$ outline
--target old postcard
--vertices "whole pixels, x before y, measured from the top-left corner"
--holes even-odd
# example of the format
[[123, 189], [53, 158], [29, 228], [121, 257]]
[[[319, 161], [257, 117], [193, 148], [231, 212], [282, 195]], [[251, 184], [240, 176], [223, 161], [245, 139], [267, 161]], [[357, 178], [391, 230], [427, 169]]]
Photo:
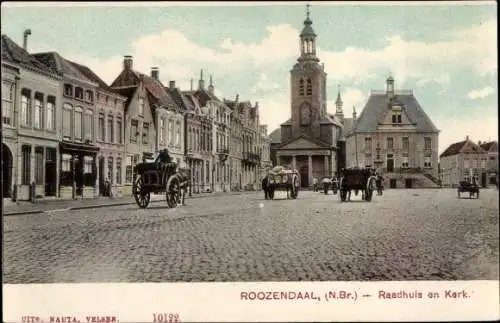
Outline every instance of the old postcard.
[[3, 322], [37, 323], [102, 322], [193, 322], [452, 321], [499, 320], [499, 248], [497, 30], [496, 2], [118, 2], [2, 3], [2, 128]]

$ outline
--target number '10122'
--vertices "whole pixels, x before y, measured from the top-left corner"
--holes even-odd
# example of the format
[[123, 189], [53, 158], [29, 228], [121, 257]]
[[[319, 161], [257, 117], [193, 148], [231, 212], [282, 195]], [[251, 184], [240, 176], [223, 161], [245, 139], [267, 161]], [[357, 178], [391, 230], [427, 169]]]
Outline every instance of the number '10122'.
[[153, 322], [156, 323], [179, 322], [180, 322], [179, 315], [178, 313], [153, 313]]

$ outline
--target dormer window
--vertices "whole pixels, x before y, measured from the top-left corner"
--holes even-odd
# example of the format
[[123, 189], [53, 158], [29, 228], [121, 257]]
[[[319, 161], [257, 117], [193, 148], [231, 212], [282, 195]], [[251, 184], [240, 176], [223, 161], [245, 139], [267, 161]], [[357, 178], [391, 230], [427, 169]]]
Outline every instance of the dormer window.
[[78, 99], [83, 100], [84, 96], [84, 92], [82, 88], [80, 87], [76, 87], [75, 90], [75, 98]]
[[401, 110], [397, 111], [394, 111], [393, 109], [392, 114], [392, 123], [395, 124], [401, 124]]
[[72, 97], [73, 95], [73, 86], [70, 84], [64, 84], [64, 96]]

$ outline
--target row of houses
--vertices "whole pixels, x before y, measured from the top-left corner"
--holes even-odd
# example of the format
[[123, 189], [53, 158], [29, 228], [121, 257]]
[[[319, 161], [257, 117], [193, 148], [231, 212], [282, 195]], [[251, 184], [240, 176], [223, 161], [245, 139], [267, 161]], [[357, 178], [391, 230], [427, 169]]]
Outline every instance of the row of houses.
[[8, 36], [2, 34], [2, 162], [4, 196], [25, 201], [33, 196], [75, 197], [93, 197], [107, 194], [106, 189], [110, 186], [115, 195], [130, 194], [133, 177], [133, 166], [166, 147], [176, 162], [185, 163], [192, 171], [193, 193], [250, 189], [255, 189], [262, 173], [270, 167], [269, 144], [266, 126], [260, 124], [258, 103], [242, 100], [236, 95], [234, 100], [220, 99], [214, 93], [214, 84], [211, 75], [207, 87], [202, 71], [197, 86], [186, 90], [180, 89], [173, 80], [166, 86], [160, 80], [160, 69], [154, 66], [148, 74], [134, 70], [132, 56], [124, 56], [122, 70], [113, 82], [109, 85], [88, 67], [72, 61], [55, 52], [31, 53], [27, 51], [27, 38], [31, 33], [28, 29], [24, 35], [24, 46], [20, 47]]
[[440, 177], [443, 187], [456, 187], [460, 181], [474, 182], [483, 187], [494, 186], [498, 186], [498, 141], [479, 141], [476, 143], [467, 136], [464, 140], [451, 144], [440, 156]]

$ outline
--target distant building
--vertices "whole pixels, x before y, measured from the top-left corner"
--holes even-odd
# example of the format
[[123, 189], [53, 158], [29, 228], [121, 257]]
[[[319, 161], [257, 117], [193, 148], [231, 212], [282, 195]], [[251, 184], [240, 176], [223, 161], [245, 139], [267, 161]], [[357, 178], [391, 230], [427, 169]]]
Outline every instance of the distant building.
[[1, 35], [2, 67], [2, 147], [3, 197], [11, 197], [15, 200], [28, 200], [31, 196], [30, 186], [34, 182], [36, 196], [59, 196], [60, 162], [60, 147], [62, 120], [61, 121], [62, 75], [58, 71], [47, 66], [35, 57], [31, 56], [26, 49], [28, 36], [32, 33], [27, 29], [24, 34], [24, 48], [20, 47], [6, 35]]
[[386, 91], [373, 91], [358, 119], [353, 114], [353, 127], [346, 136], [346, 157], [347, 167], [357, 166], [374, 168], [384, 177], [389, 188], [439, 187], [438, 160], [438, 141], [439, 131], [420, 105], [411, 90], [401, 91], [395, 91], [393, 78], [389, 77], [386, 81]]
[[456, 187], [460, 181], [464, 181], [471, 182], [473, 177], [477, 183], [483, 187], [496, 184], [498, 173], [498, 142], [492, 142], [477, 144], [471, 140], [467, 136], [465, 140], [452, 144], [440, 155], [441, 179], [444, 187]]
[[272, 141], [269, 137], [267, 131], [267, 125], [260, 125], [260, 146], [259, 150], [260, 158], [260, 179], [263, 179], [266, 175], [268, 171], [272, 168], [272, 163], [270, 154]]
[[487, 185], [494, 185], [498, 186], [499, 174], [498, 170], [499, 166], [498, 155], [498, 141], [493, 141], [483, 142], [479, 141], [478, 143], [485, 152], [488, 159], [487, 168]]
[[336, 114], [332, 115], [327, 112], [327, 96], [326, 83], [327, 75], [324, 69], [324, 65], [319, 63], [319, 59], [316, 55], [316, 36], [308, 13], [300, 37], [300, 55], [291, 71], [291, 118], [270, 134], [272, 152], [270, 157], [273, 163], [290, 167], [299, 171], [301, 178], [301, 185], [305, 187], [312, 185], [313, 178], [320, 178], [324, 176], [334, 176], [338, 171], [340, 166], [344, 164], [342, 151], [343, 141], [343, 130], [344, 124], [340, 91], [338, 97]]

